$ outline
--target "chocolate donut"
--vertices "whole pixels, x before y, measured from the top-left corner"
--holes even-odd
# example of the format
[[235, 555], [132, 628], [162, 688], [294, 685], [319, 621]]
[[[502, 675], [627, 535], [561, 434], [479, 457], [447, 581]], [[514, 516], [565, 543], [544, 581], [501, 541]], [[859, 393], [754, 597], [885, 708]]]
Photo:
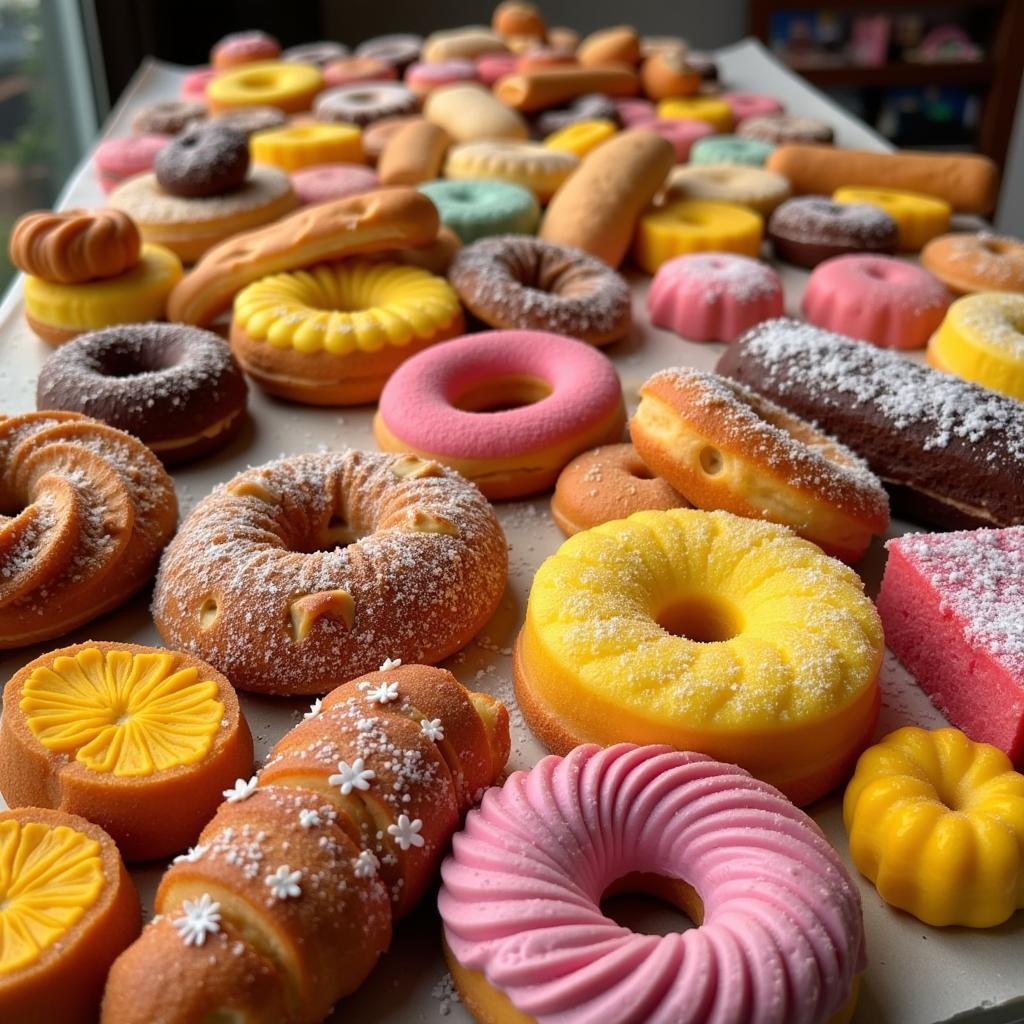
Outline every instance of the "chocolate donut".
[[546, 111], [538, 116], [534, 124], [538, 137], [543, 138], [563, 128], [581, 121], [596, 120], [609, 120], [616, 124], [621, 124], [617, 107], [612, 99], [602, 94], [588, 94], [579, 97], [566, 107]]
[[578, 249], [554, 244], [521, 234], [488, 237], [464, 247], [456, 255], [449, 270], [449, 279], [467, 309], [486, 324], [496, 328], [550, 331], [601, 345], [623, 338], [631, 327], [631, 298], [627, 282], [604, 262]]
[[418, 60], [422, 49], [423, 39], [419, 35], [398, 33], [380, 36], [365, 41], [356, 48], [357, 57], [368, 57], [385, 61], [401, 70]]
[[286, 114], [275, 107], [258, 105], [225, 111], [212, 118], [210, 123], [230, 126], [240, 131], [248, 137], [259, 131], [267, 130], [282, 127], [286, 124], [288, 119]]
[[891, 254], [896, 252], [899, 240], [899, 230], [896, 221], [879, 207], [863, 203], [838, 203], [823, 197], [806, 196], [788, 199], [776, 208], [769, 219], [766, 232], [778, 257], [796, 265], [810, 268], [832, 257], [853, 253]]
[[243, 132], [227, 124], [213, 122], [189, 127], [174, 138], [158, 152], [154, 165], [155, 175], [161, 188], [172, 195], [190, 198], [199, 198], [220, 195], [237, 189], [245, 182], [249, 166], [249, 150], [247, 137]]
[[736, 128], [735, 133], [738, 137], [755, 139], [777, 145], [792, 143], [832, 144], [834, 136], [833, 129], [827, 123], [811, 117], [781, 113], [772, 113], [744, 119]]
[[362, 127], [384, 118], [416, 113], [417, 103], [415, 95], [405, 86], [396, 82], [374, 82], [340, 86], [323, 91], [314, 102], [313, 113], [317, 120], [324, 122], [338, 122], [358, 125]]
[[132, 120], [132, 132], [138, 135], [151, 134], [174, 135], [196, 122], [205, 120], [208, 116], [206, 107], [202, 102], [169, 100], [155, 103], [143, 108]]
[[294, 46], [284, 50], [281, 56], [282, 61], [309, 64], [322, 68], [334, 60], [348, 56], [349, 52], [348, 48], [340, 43], [328, 40], [322, 40]]
[[859, 454], [887, 486], [895, 509], [913, 521], [942, 528], [1007, 527], [1024, 523], [1024, 403], [912, 361], [895, 353], [787, 318], [762, 322], [725, 350], [716, 371], [743, 383], [797, 415], [812, 422]]
[[144, 323], [123, 325], [84, 334], [57, 350], [44, 364], [37, 383], [37, 409], [78, 411], [136, 435], [168, 465], [192, 460], [225, 446], [244, 424], [247, 390], [244, 378], [226, 343], [213, 332], [180, 324]]

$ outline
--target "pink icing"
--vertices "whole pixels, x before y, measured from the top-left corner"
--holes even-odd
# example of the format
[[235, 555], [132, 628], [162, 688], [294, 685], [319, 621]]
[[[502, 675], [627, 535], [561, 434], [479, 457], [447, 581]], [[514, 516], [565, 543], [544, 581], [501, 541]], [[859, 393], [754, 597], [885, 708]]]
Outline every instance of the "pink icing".
[[[854, 977], [866, 964], [859, 894], [841, 862], [812, 821], [774, 789], [736, 767], [666, 747], [622, 744], [610, 747], [579, 746], [566, 757], [547, 756], [529, 772], [515, 772], [500, 789], [491, 788], [453, 841], [453, 853], [443, 864], [439, 905], [448, 944], [462, 965], [481, 972], [521, 1010], [543, 1024], [689, 1024], [744, 1021], [753, 1024], [820, 1024], [847, 1002]], [[613, 922], [600, 911], [601, 896], [612, 883], [635, 871], [684, 880], [696, 888], [705, 908], [701, 927], [663, 936], [641, 935]]]
[[399, 77], [395, 66], [381, 59], [368, 57], [343, 57], [329, 63], [323, 69], [324, 82], [326, 87], [340, 86], [369, 81], [381, 81], [394, 80]]
[[653, 103], [643, 99], [630, 98], [616, 100], [615, 105], [622, 123], [627, 127], [633, 127], [656, 119], [656, 109]]
[[1024, 757], [1024, 527], [907, 535], [888, 542], [888, 558], [877, 604], [885, 631], [886, 643], [950, 722], [965, 731], [972, 739], [996, 745], [1018, 764]]
[[783, 315], [783, 286], [779, 274], [765, 263], [742, 256], [722, 253], [683, 255], [668, 261], [659, 268], [648, 290], [647, 305], [652, 322], [693, 341], [733, 341], [755, 324]]
[[463, 81], [478, 81], [477, 65], [473, 61], [464, 59], [452, 59], [452, 60], [430, 63], [417, 62], [409, 66], [405, 73], [405, 81], [409, 86], [430, 89], [445, 85]]
[[268, 34], [258, 30], [246, 30], [227, 35], [216, 44], [213, 51], [214, 57], [219, 59], [226, 55], [235, 63], [252, 62], [273, 59], [280, 55], [281, 49], [277, 40]]
[[507, 75], [515, 73], [518, 67], [519, 58], [515, 54], [507, 53], [493, 53], [483, 55], [476, 60], [475, 65], [478, 78], [486, 85], [491, 86], [501, 78]]
[[682, 163], [688, 161], [690, 150], [695, 142], [714, 133], [714, 128], [706, 122], [692, 119], [677, 118], [667, 119], [652, 117], [650, 118], [638, 118], [632, 122], [631, 126], [650, 130], [656, 132], [672, 144], [676, 151], [676, 161]]
[[731, 107], [736, 125], [748, 118], [784, 112], [784, 105], [774, 97], [750, 92], [733, 91], [724, 93], [721, 98]]
[[102, 188], [108, 192], [127, 177], [151, 171], [156, 155], [169, 140], [170, 136], [154, 134], [144, 134], [133, 136], [108, 139], [100, 143], [95, 150], [94, 162]]
[[850, 254], [828, 259], [816, 267], [807, 282], [802, 308], [805, 318], [814, 325], [886, 348], [910, 349], [923, 347], [941, 322], [952, 297], [940, 281], [924, 269], [898, 259], [882, 256]]
[[[505, 458], [538, 451], [599, 425], [623, 401], [618, 376], [610, 360], [588, 344], [544, 331], [487, 331], [455, 339], [422, 351], [402, 364], [389, 378], [380, 397], [379, 414], [390, 431], [407, 444], [421, 451], [461, 458]], [[531, 405], [497, 412], [464, 412], [451, 404], [459, 396], [489, 380], [511, 375], [527, 375], [545, 380], [552, 393]]]
[[373, 170], [363, 165], [339, 163], [314, 165], [295, 172], [291, 175], [291, 182], [295, 192], [303, 204], [309, 204], [328, 201], [378, 188], [379, 179]]
[[210, 82], [222, 72], [210, 67], [200, 67], [186, 74], [182, 82], [180, 95], [183, 100], [192, 100], [205, 102], [206, 96], [206, 89]]

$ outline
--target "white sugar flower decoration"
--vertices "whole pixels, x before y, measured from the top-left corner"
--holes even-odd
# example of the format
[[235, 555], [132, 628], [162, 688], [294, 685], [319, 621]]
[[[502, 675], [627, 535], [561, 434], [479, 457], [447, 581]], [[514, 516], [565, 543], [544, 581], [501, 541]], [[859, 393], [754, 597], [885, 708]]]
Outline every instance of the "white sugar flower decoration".
[[380, 862], [373, 852], [369, 850], [362, 850], [353, 863], [354, 873], [357, 878], [375, 878]]
[[365, 717], [361, 717], [356, 722], [356, 728], [358, 732], [365, 733], [371, 731], [375, 726], [377, 719]]
[[211, 899], [208, 893], [204, 893], [197, 901], [184, 900], [182, 906], [182, 916], [171, 921], [185, 945], [203, 946], [207, 936], [219, 932], [221, 916], [219, 912], [220, 905]]
[[436, 718], [431, 720], [421, 719], [421, 732], [428, 740], [435, 741], [440, 741], [444, 739], [444, 730], [442, 721]]
[[422, 847], [426, 844], [424, 838], [419, 834], [424, 823], [420, 819], [410, 820], [406, 814], [400, 814], [397, 823], [388, 826], [387, 831], [396, 841], [401, 850], [406, 851], [411, 847]]
[[338, 786], [342, 795], [348, 795], [355, 789], [364, 791], [369, 789], [370, 783], [376, 776], [374, 771], [365, 767], [365, 763], [363, 757], [356, 757], [350, 766], [345, 760], [337, 762], [337, 774], [333, 774], [328, 778], [329, 785]]
[[184, 853], [177, 856], [173, 859], [173, 863], [194, 863], [198, 862], [206, 851], [206, 847], [200, 843], [191, 847]]
[[254, 774], [249, 780], [237, 779], [233, 788], [229, 789], [223, 791], [223, 795], [228, 803], [234, 803], [246, 800], [255, 790], [257, 786], [257, 778]]
[[317, 827], [322, 824], [322, 819], [318, 811], [314, 809], [300, 809], [299, 816], [300, 827], [304, 829], [309, 829]]
[[383, 682], [377, 687], [367, 691], [367, 698], [380, 704], [386, 704], [398, 698], [398, 682]]
[[292, 871], [288, 865], [283, 865], [272, 874], [266, 876], [265, 883], [271, 891], [273, 898], [280, 900], [299, 897], [301, 893], [300, 883], [302, 876], [301, 870]]
[[318, 698], [313, 701], [308, 711], [303, 714], [303, 719], [306, 720], [316, 717], [320, 714], [322, 707], [322, 698]]
[[379, 671], [385, 672], [394, 670], [402, 665], [402, 659], [396, 659], [386, 658], [380, 666]]

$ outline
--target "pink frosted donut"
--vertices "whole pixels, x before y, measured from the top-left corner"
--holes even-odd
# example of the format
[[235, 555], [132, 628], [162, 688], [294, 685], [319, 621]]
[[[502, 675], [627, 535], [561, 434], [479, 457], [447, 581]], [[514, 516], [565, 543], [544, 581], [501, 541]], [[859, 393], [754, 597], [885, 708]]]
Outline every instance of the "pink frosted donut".
[[246, 30], [224, 36], [212, 49], [210, 55], [210, 62], [218, 71], [253, 62], [277, 59], [281, 53], [280, 43], [272, 36], [259, 30]]
[[550, 488], [561, 469], [576, 455], [596, 445], [620, 441], [624, 422], [624, 406], [619, 378], [610, 360], [588, 344], [564, 336], [538, 331], [488, 331], [462, 337], [420, 352], [405, 362], [390, 376], [381, 395], [373, 429], [379, 445], [388, 452], [410, 452], [451, 466], [470, 479], [490, 498], [514, 498]]
[[684, 163], [688, 160], [690, 151], [695, 142], [714, 133], [715, 129], [707, 122], [691, 119], [663, 119], [654, 117], [634, 123], [634, 127], [655, 132], [671, 143], [675, 148], [677, 162]]
[[[501, 788], [491, 788], [454, 838], [452, 854], [443, 863], [439, 904], [451, 971], [467, 1005], [482, 1005], [501, 992], [521, 1014], [541, 1024], [696, 1024], [701, 1023], [822, 1024], [855, 998], [856, 976], [867, 964], [861, 905], [856, 885], [814, 822], [773, 788], [734, 766], [666, 747], [622, 744], [602, 749], [592, 744], [575, 748], [564, 758], [548, 755], [529, 772], [514, 772]], [[663, 935], [642, 935], [609, 919], [601, 910], [602, 896], [616, 883], [639, 874], [677, 884], [668, 894], [700, 927]]]
[[337, 59], [322, 68], [325, 87], [349, 85], [365, 82], [397, 80], [398, 72], [394, 65], [379, 58], [366, 56], [356, 56]]
[[884, 348], [911, 349], [923, 347], [941, 322], [952, 297], [943, 284], [930, 273], [915, 265], [891, 257], [851, 254], [828, 259], [815, 268], [807, 282], [802, 307], [804, 318], [816, 326], [868, 342]]
[[151, 171], [157, 154], [171, 139], [169, 135], [143, 134], [130, 137], [119, 137], [105, 140], [98, 145], [94, 154], [94, 164], [103, 192], [109, 192], [127, 178]]
[[405, 84], [418, 96], [423, 97], [436, 88], [454, 83], [479, 80], [476, 63], [467, 59], [453, 59], [434, 63], [415, 62], [406, 69], [404, 78]]
[[211, 80], [220, 75], [220, 70], [210, 67], [200, 67], [186, 74], [182, 82], [180, 93], [181, 100], [206, 102], [206, 89]]
[[734, 121], [737, 125], [747, 118], [779, 113], [784, 112], [784, 106], [780, 101], [771, 96], [751, 92], [734, 91], [723, 93], [721, 97], [732, 109]]
[[656, 106], [648, 100], [637, 98], [623, 98], [615, 100], [615, 104], [619, 118], [625, 127], [639, 127], [648, 122], [657, 119]]
[[339, 163], [313, 165], [290, 174], [292, 186], [302, 205], [323, 202], [365, 192], [379, 187], [379, 180], [375, 172], [365, 165]]
[[483, 55], [475, 60], [475, 64], [477, 76], [485, 85], [490, 86], [504, 76], [515, 73], [518, 69], [520, 58], [514, 54], [508, 53], [492, 53]]
[[693, 341], [732, 341], [760, 322], [782, 316], [784, 308], [783, 286], [780, 275], [767, 264], [744, 256], [721, 253], [696, 253], [677, 257], [662, 264], [655, 275], [647, 293], [647, 306], [652, 323]]

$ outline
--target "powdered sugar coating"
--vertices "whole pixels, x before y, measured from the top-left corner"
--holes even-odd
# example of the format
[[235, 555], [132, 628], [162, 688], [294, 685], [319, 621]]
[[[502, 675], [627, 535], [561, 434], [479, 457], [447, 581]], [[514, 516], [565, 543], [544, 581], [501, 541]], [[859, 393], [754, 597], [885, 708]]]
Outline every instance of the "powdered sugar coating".
[[811, 244], [825, 243], [867, 249], [873, 249], [895, 244], [898, 230], [895, 220], [879, 207], [865, 203], [838, 203], [822, 197], [798, 196], [783, 202], [772, 215], [768, 228], [769, 234], [783, 236], [791, 240]]

